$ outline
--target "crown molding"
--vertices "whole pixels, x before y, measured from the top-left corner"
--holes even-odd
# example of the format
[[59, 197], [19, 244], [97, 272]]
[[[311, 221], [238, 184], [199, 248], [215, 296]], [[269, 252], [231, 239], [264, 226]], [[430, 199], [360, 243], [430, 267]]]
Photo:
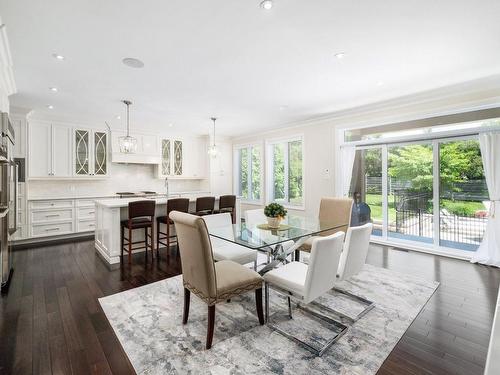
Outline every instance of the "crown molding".
[[0, 86], [4, 91], [7, 96], [9, 96], [17, 92], [17, 89], [12, 68], [13, 64], [6, 30], [6, 25], [2, 23], [0, 18]]
[[[317, 126], [327, 124], [340, 128], [352, 128], [378, 126], [395, 122], [415, 120], [431, 117], [491, 108], [500, 107], [500, 75], [493, 75], [473, 80], [386, 100], [353, 107], [325, 114], [314, 116], [301, 120], [287, 123], [260, 133], [262, 136], [306, 126]], [[231, 137], [235, 142], [256, 136], [250, 133]]]

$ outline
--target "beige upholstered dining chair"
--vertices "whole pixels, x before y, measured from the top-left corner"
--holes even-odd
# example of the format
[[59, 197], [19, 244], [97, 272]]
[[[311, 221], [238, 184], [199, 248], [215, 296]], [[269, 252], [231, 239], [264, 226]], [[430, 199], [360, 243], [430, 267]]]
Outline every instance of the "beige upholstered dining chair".
[[215, 315], [215, 304], [226, 301], [232, 298], [250, 291], [255, 291], [257, 313], [260, 324], [264, 324], [262, 304], [262, 277], [255, 271], [229, 260], [224, 260], [214, 263], [211, 242], [205, 222], [201, 217], [181, 212], [173, 211], [170, 216], [174, 223], [178, 240], [183, 275], [184, 295], [183, 325], [188, 321], [191, 291], [208, 305], [208, 325], [206, 343], [206, 349], [211, 348], [214, 329]]
[[[321, 233], [320, 236], [327, 236], [341, 231], [345, 233], [350, 225], [353, 200], [349, 198], [323, 197], [320, 202], [319, 215], [319, 220], [338, 225], [347, 224], [339, 228]], [[316, 236], [312, 236], [298, 249], [302, 251], [310, 252], [313, 240]]]

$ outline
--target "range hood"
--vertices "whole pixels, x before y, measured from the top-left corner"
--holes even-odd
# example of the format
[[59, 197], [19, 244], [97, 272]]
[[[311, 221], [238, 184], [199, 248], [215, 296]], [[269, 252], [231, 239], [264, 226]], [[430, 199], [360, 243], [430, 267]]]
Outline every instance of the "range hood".
[[161, 155], [158, 137], [154, 135], [135, 133], [130, 133], [130, 135], [137, 139], [137, 150], [133, 153], [120, 153], [119, 138], [127, 134], [122, 131], [111, 131], [111, 162], [114, 163], [141, 164], [161, 164]]

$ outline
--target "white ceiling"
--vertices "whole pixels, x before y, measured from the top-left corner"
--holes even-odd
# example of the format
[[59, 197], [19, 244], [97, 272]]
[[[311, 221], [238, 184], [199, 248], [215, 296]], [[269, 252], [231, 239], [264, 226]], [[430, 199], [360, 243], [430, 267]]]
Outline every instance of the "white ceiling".
[[[155, 129], [172, 123], [175, 130], [206, 134], [212, 115], [219, 116], [218, 134], [234, 135], [247, 134], [347, 108], [500, 73], [500, 0], [391, 0], [381, 1], [365, 0], [349, 1], [327, 0], [276, 0], [271, 12], [259, 9], [259, 0], [143, 0], [1, 0], [0, 15], [7, 26], [18, 93], [11, 97], [11, 105], [33, 108], [37, 114], [73, 118], [83, 122], [110, 123], [113, 128], [123, 127], [125, 107], [119, 100], [128, 98], [135, 102], [131, 110], [133, 128]], [[131, 69], [120, 62], [125, 57], [137, 57], [146, 63], [144, 69]], [[53, 52], [65, 55], [65, 61], [58, 61], [52, 57]], [[345, 58], [339, 61], [333, 55], [338, 52], [346, 52]], [[49, 90], [53, 85], [60, 90], [57, 94]]]

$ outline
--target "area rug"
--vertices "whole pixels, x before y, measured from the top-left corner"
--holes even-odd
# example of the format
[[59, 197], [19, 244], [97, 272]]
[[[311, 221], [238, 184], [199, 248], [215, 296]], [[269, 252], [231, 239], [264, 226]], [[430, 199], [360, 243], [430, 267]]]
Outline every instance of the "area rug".
[[[365, 269], [349, 281], [339, 283], [338, 287], [375, 302], [375, 307], [359, 320], [350, 326], [346, 334], [319, 357], [265, 325], [260, 327], [256, 316], [254, 294], [251, 293], [216, 306], [216, 324], [212, 349], [204, 350], [207, 322], [207, 306], [192, 294], [188, 325], [182, 325], [183, 288], [181, 276], [175, 277], [99, 299], [101, 305], [133, 367], [138, 374], [301, 374], [374, 374], [439, 285], [434, 282], [365, 264]], [[333, 291], [320, 302], [354, 317], [363, 307]], [[271, 290], [270, 297], [270, 312], [273, 318], [287, 315], [287, 302], [279, 295]], [[308, 332], [310, 325], [300, 319], [308, 319], [306, 315], [294, 313], [294, 323], [300, 336], [315, 335], [328, 336], [329, 332]]]

